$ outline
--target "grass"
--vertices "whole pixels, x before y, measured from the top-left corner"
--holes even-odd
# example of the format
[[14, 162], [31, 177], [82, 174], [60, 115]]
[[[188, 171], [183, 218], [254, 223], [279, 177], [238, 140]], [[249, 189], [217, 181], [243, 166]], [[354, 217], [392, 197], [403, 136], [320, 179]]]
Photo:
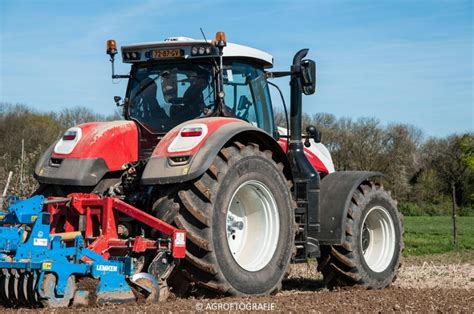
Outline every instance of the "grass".
[[459, 263], [463, 264], [468, 263], [466, 264], [474, 265], [474, 250], [461, 250], [454, 250], [444, 253], [439, 254], [421, 255], [415, 255], [405, 256], [402, 264], [411, 266], [416, 265], [422, 266], [427, 262], [432, 263], [435, 265], [440, 265], [459, 264]]
[[458, 245], [456, 249], [452, 243], [453, 239], [452, 230], [452, 219], [448, 216], [424, 216], [408, 217], [404, 217], [405, 235], [404, 234], [405, 247], [404, 256], [416, 256], [434, 254], [440, 254], [452, 251], [470, 251], [474, 250], [474, 217], [457, 217], [458, 233]]

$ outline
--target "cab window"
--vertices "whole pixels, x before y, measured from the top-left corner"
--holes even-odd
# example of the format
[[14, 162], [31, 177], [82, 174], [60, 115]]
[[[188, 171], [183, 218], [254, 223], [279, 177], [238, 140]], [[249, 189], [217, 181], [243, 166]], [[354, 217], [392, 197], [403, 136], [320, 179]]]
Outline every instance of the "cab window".
[[133, 77], [130, 81], [127, 97], [129, 99], [128, 116], [139, 123], [152, 133], [165, 133], [180, 123], [203, 116], [208, 109], [214, 106], [213, 98], [214, 89], [212, 65], [208, 63], [194, 62], [177, 64], [169, 63], [143, 64], [135, 66], [133, 70]]
[[258, 68], [254, 65], [241, 62], [229, 62], [224, 67], [224, 83], [225, 103], [236, 116], [264, 130], [270, 134], [273, 134], [273, 130], [272, 109], [270, 97], [263, 69]]

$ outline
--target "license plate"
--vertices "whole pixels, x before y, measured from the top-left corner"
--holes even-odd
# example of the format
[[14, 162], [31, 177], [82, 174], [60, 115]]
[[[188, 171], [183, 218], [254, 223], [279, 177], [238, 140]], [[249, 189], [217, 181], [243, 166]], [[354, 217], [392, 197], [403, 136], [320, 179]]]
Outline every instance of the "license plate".
[[153, 58], [172, 58], [181, 57], [181, 49], [161, 49], [159, 50], [153, 50], [152, 55]]

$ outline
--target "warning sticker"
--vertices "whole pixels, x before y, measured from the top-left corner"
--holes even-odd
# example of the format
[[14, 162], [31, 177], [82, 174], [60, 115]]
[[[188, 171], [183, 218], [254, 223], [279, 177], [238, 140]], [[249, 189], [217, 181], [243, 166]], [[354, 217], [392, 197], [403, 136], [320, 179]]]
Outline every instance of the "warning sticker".
[[48, 245], [47, 241], [48, 242], [46, 238], [34, 238], [34, 246], [46, 246]]
[[52, 263], [48, 262], [43, 262], [42, 265], [42, 269], [45, 270], [50, 270], [52, 267]]
[[175, 235], [175, 240], [174, 242], [175, 246], [184, 246], [185, 244], [185, 233], [181, 232], [177, 232]]

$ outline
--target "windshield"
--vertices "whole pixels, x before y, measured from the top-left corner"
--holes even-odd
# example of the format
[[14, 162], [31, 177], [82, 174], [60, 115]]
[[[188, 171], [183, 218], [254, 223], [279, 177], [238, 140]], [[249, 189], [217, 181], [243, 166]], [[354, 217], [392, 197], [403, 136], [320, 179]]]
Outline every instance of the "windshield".
[[128, 114], [130, 118], [136, 120], [153, 133], [159, 133], [166, 132], [182, 122], [196, 118], [206, 114], [214, 105], [214, 87], [211, 63], [151, 64], [147, 63], [136, 67], [132, 72], [128, 94], [129, 104]]

